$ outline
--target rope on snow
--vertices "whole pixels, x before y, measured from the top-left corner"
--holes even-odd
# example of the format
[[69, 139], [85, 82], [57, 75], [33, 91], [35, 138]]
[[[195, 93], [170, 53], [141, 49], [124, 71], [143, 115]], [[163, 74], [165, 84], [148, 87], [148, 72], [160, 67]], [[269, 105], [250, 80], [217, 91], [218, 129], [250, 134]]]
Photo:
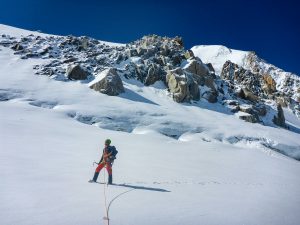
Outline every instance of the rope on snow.
[[[107, 185], [104, 184], [103, 190], [104, 192], [103, 191], [104, 195], [104, 199], [105, 215], [107, 216], [103, 217], [103, 220], [107, 222], [107, 225], [109, 225], [109, 217], [107, 203], [106, 189]], [[106, 178], [105, 174], [106, 174], [104, 170], [104, 183], [105, 183]]]
[[[107, 185], [104, 184], [103, 187], [104, 185], [103, 189], [104, 199], [105, 215], [107, 216], [103, 217], [103, 220], [107, 222], [107, 225], [111, 224], [110, 223], [109, 212], [109, 210], [113, 202], [122, 195], [123, 195], [136, 189], [133, 188], [131, 189], [121, 193], [116, 196], [109, 202], [108, 207], [107, 204], [107, 197], [106, 193]], [[104, 182], [102, 183], [105, 183], [106, 177], [105, 175], [106, 173], [104, 170]]]

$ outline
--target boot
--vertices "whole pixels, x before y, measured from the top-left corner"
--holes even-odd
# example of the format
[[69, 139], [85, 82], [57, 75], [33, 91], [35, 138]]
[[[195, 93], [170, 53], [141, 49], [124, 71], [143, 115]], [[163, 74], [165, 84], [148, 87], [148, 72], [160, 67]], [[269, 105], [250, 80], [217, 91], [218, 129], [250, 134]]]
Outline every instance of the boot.
[[112, 175], [109, 175], [108, 180], [108, 184], [112, 184]]
[[99, 172], [95, 172], [93, 179], [94, 182], [96, 182], [99, 175]]

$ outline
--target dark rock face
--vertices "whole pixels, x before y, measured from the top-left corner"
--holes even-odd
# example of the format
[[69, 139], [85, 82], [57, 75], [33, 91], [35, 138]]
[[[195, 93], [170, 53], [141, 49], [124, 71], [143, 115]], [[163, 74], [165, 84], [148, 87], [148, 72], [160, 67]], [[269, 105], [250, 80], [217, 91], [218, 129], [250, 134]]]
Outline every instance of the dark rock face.
[[67, 78], [71, 80], [83, 80], [87, 79], [88, 74], [87, 73], [84, 69], [82, 69], [80, 65], [71, 65], [67, 68], [66, 72]]
[[212, 91], [207, 91], [202, 94], [202, 97], [208, 101], [208, 102], [212, 103], [216, 103], [218, 99], [217, 100], [218, 94], [218, 92], [214, 91], [210, 90]]
[[171, 58], [173, 66], [180, 66], [180, 65], [182, 61], [182, 56], [177, 54], [178, 55], [173, 55]]
[[[237, 97], [250, 101], [254, 104], [268, 100], [274, 101], [282, 107], [288, 107], [292, 109], [295, 115], [299, 116], [298, 109], [300, 104], [296, 102], [297, 96], [295, 93], [295, 87], [300, 84], [300, 79], [295, 78], [292, 74], [285, 72], [277, 68], [272, 65], [266, 67], [262, 67], [259, 63], [264, 61], [257, 57], [256, 53], [249, 53], [246, 59], [245, 64], [249, 70], [247, 70], [229, 61], [224, 64], [221, 74], [221, 78], [225, 80], [231, 92], [235, 92]], [[282, 74], [283, 78], [280, 84], [276, 84], [274, 78], [274, 74]], [[259, 116], [265, 116], [267, 112], [265, 110], [261, 110]], [[277, 116], [275, 120], [277, 121], [279, 117]]]
[[130, 49], [126, 50], [126, 53], [128, 57], [131, 57], [138, 56], [138, 53], [136, 49]]
[[253, 102], [257, 102], [259, 100], [258, 96], [257, 96], [251, 92], [251, 91], [246, 88], [242, 88], [237, 92], [237, 96], [243, 99], [248, 100]]
[[[262, 66], [260, 65], [265, 63], [265, 61], [257, 56], [254, 52], [250, 52], [247, 56], [245, 60], [245, 64], [251, 71], [255, 73], [259, 73], [263, 78], [265, 82], [264, 83], [264, 91], [267, 93], [274, 93], [279, 92], [285, 96], [283, 97], [294, 97], [296, 90], [297, 89], [293, 87], [299, 87], [300, 85], [300, 80], [298, 76], [294, 74], [287, 72], [283, 71], [275, 66], [270, 64], [267, 66]], [[280, 84], [276, 84], [276, 83], [272, 77], [274, 77], [274, 75], [279, 76], [283, 78], [280, 82]], [[281, 90], [277, 90], [276, 86], [279, 85]]]
[[147, 76], [145, 80], [144, 84], [148, 86], [154, 84], [155, 82], [163, 79], [163, 72], [161, 68], [156, 64], [151, 64], [149, 67], [147, 74]]
[[245, 115], [241, 115], [240, 114], [239, 119], [243, 120], [247, 122], [253, 123], [257, 123], [259, 120], [257, 116], [250, 114], [243, 114]]
[[214, 69], [212, 64], [211, 63], [207, 63], [206, 65], [211, 73], [215, 73], [215, 69]]
[[[138, 79], [146, 85], [150, 85], [159, 80], [166, 81], [166, 75], [169, 70], [173, 70], [180, 66], [185, 57], [184, 58], [185, 51], [182, 45], [182, 39], [178, 37], [172, 38], [162, 37], [155, 35], [148, 35], [134, 42], [127, 44], [125, 48], [125, 55], [120, 58], [127, 59], [130, 57], [135, 57], [135, 60], [127, 63], [126, 68], [125, 77]], [[124, 61], [119, 61], [124, 64]]]
[[282, 108], [280, 104], [278, 104], [277, 107], [277, 116], [274, 116], [273, 120], [274, 124], [278, 125], [276, 126], [286, 127], [284, 113]]
[[254, 109], [257, 113], [259, 116], [265, 116], [267, 113], [267, 109], [265, 105], [263, 104], [257, 104], [253, 107]]
[[211, 90], [217, 94], [218, 94], [217, 87], [216, 82], [215, 84], [215, 79], [214, 79], [210, 76], [206, 76], [205, 79], [204, 85], [205, 85], [211, 89]]
[[251, 92], [254, 95], [259, 96], [262, 94], [261, 89], [261, 81], [258, 74], [254, 74], [248, 70], [246, 70], [236, 64], [233, 63], [227, 60], [223, 66], [221, 74], [221, 78], [228, 80], [238, 85], [240, 85], [244, 87], [247, 92]]
[[101, 76], [100, 79], [95, 82], [93, 82], [89, 85], [91, 89], [93, 89], [107, 95], [114, 96], [118, 95], [121, 93], [125, 92], [123, 85], [123, 83], [116, 70], [117, 69], [111, 68], [110, 68], [101, 72], [98, 76]]
[[192, 60], [191, 60], [189, 64], [185, 67], [185, 70], [189, 72], [199, 76], [202, 77], [208, 76], [210, 73], [210, 72], [207, 66], [200, 61], [200, 62], [194, 59]]
[[261, 122], [260, 117], [260, 116], [264, 116], [267, 114], [267, 110], [265, 105], [261, 103], [254, 104], [252, 103], [246, 102], [249, 104], [239, 104], [242, 102], [235, 100], [224, 100], [223, 103], [223, 105], [225, 105], [229, 108], [232, 113], [239, 113], [238, 116], [238, 118], [247, 122], [256, 123]]
[[21, 44], [17, 43], [15, 44], [10, 48], [16, 51], [19, 51], [24, 49], [24, 48]]
[[196, 82], [192, 80], [189, 85], [188, 87], [189, 93], [190, 94], [189, 97], [191, 100], [198, 101], [200, 98], [200, 90], [198, 84]]
[[176, 36], [174, 39], [175, 44], [181, 48], [185, 47], [184, 46], [183, 39], [180, 37]]
[[247, 106], [249, 105], [244, 106], [246, 105], [241, 105], [240, 107], [240, 111], [243, 112], [250, 114], [253, 114], [253, 110], [252, 106]]

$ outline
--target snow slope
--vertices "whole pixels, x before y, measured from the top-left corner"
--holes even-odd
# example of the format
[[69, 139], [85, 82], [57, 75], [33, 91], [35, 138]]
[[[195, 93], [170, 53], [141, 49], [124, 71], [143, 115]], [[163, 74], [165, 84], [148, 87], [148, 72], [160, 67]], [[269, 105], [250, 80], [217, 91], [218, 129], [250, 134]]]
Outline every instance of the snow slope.
[[221, 45], [198, 45], [191, 48], [195, 56], [199, 57], [204, 63], [212, 63], [215, 70], [217, 74], [220, 74], [223, 66], [226, 61], [229, 60], [234, 63], [238, 64], [239, 66], [243, 66], [244, 62], [245, 59], [248, 53], [247, 51], [243, 51], [231, 49]]
[[8, 34], [12, 36], [17, 37], [25, 36], [33, 34], [34, 35], [45, 36], [49, 36], [51, 35], [40, 32], [36, 31], [31, 31], [19, 28], [9, 26], [2, 24], [0, 24], [0, 30], [1, 34]]
[[[55, 35], [47, 34], [37, 31], [31, 31], [23, 29], [10, 26], [6, 25], [0, 23], [0, 35], [5, 34], [9, 34], [10, 36], [18, 38], [23, 37], [30, 35], [34, 35], [43, 37], [50, 36], [58, 36], [60, 35]], [[109, 42], [105, 41], [101, 41], [101, 43], [111, 46], [121, 46], [125, 45], [125, 44]]]
[[[21, 60], [9, 49], [0, 47], [0, 199], [0, 212], [1, 224], [7, 225], [16, 224], [26, 225], [39, 224], [103, 224], [104, 208], [103, 184], [91, 184], [86, 181], [93, 176], [94, 168], [91, 163], [100, 159], [103, 141], [109, 137], [119, 151], [114, 167], [114, 182], [120, 186], [109, 186], [106, 190], [108, 202], [125, 191], [131, 191], [119, 196], [112, 204], [110, 210], [110, 224], [173, 224], [217, 224], [276, 224], [297, 225], [300, 218], [299, 214], [300, 198], [298, 191], [300, 187], [300, 162], [264, 147], [268, 144], [273, 148], [290, 148], [291, 154], [298, 154], [300, 143], [299, 133], [281, 129], [243, 122], [216, 104], [210, 104], [203, 101], [192, 104], [176, 104], [159, 82], [147, 88], [135, 80], [123, 79], [126, 92], [118, 97], [107, 96], [89, 89], [87, 83], [77, 82], [58, 82], [47, 77], [34, 75], [32, 67], [44, 60], [40, 59]], [[296, 131], [300, 124], [292, 113], [286, 118]], [[103, 171], [100, 180], [107, 176]]]

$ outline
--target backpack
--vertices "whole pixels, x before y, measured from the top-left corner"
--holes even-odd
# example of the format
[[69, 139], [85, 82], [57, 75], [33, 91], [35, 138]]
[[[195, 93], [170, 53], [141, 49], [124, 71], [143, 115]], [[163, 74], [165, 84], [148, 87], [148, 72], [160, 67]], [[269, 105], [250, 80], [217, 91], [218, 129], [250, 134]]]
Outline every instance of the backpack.
[[110, 159], [113, 160], [117, 159], [116, 158], [116, 156], [118, 152], [115, 147], [116, 146], [109, 146], [109, 151], [113, 154], [110, 155]]

